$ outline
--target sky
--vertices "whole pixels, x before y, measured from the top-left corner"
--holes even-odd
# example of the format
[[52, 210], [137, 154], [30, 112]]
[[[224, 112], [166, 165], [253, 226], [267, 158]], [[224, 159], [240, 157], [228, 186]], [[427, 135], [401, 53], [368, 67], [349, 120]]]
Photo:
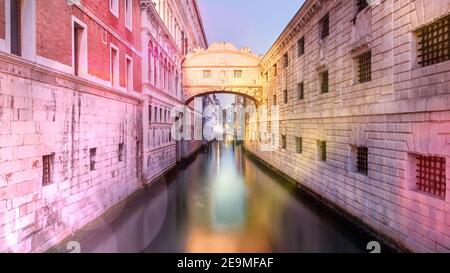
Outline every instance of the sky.
[[229, 42], [235, 44], [238, 48], [249, 47], [257, 54], [265, 54], [270, 48], [281, 33], [302, 5], [305, 0], [198, 0], [200, 10], [209, 44], [216, 42]]
[[[210, 45], [215, 42], [228, 42], [233, 43], [237, 48], [250, 47], [254, 53], [264, 55], [270, 48], [299, 9], [305, 0], [197, 0], [198, 2], [207, 38]], [[234, 95], [228, 95], [218, 94], [217, 96], [221, 101], [222, 106], [226, 106], [234, 102]]]

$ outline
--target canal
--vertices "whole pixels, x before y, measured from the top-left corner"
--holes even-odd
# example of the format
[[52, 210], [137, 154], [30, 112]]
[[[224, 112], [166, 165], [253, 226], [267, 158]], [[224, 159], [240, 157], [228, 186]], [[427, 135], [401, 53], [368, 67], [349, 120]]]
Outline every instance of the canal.
[[364, 252], [367, 241], [358, 236], [350, 227], [342, 224], [329, 214], [316, 207], [281, 183], [281, 179], [271, 172], [245, 155], [241, 147], [224, 143], [213, 143], [185, 168], [165, 177], [153, 185], [139, 192], [113, 212], [78, 233], [73, 239], [80, 244], [82, 252], [219, 252]]

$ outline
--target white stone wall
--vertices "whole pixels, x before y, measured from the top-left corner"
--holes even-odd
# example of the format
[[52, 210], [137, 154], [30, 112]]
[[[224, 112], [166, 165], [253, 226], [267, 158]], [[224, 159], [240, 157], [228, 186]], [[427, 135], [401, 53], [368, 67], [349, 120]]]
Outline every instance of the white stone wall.
[[[281, 138], [278, 138], [277, 149], [269, 152], [262, 151], [262, 144], [255, 141], [247, 141], [246, 146], [251, 152], [300, 183], [410, 250], [429, 252], [449, 252], [450, 245], [450, 61], [422, 68], [417, 65], [415, 30], [420, 27], [450, 13], [448, 1], [432, 1], [427, 7], [427, 16], [423, 16], [423, 1], [384, 0], [359, 14], [354, 25], [352, 21], [355, 15], [355, 1], [327, 1], [321, 6], [318, 1], [307, 1], [304, 9], [290, 24], [272, 49], [262, 60], [262, 73], [269, 71], [269, 81], [264, 84], [263, 101], [272, 106], [274, 94], [280, 107], [280, 135], [287, 135], [287, 150], [281, 149]], [[445, 199], [427, 195], [416, 190], [410, 170], [410, 154], [446, 157], [446, 170], [447, 190]], [[369, 48], [372, 52], [372, 81], [360, 84], [355, 82], [356, 56]], [[351, 146], [367, 146], [369, 150], [369, 175], [365, 176], [354, 172]], [[330, 35], [324, 40], [320, 41], [318, 21], [330, 11]], [[328, 69], [330, 77], [329, 94], [320, 94], [319, 72]], [[327, 162], [319, 161], [317, 140], [327, 141]], [[305, 36], [305, 54], [299, 57], [297, 53], [297, 40]], [[303, 81], [305, 86], [305, 100], [297, 99], [297, 84]], [[303, 154], [296, 154], [295, 137], [303, 137]], [[283, 56], [286, 52], [290, 56], [288, 69], [283, 68]], [[288, 103], [283, 103], [283, 90], [288, 90]], [[274, 77], [272, 67], [277, 62], [278, 76]], [[304, 17], [306, 23], [297, 26]]]
[[[2, 68], [0, 74], [0, 252], [9, 251], [17, 252], [44, 251], [100, 215], [138, 189], [140, 182], [137, 166], [137, 142], [141, 137], [141, 108], [139, 100], [103, 89], [77, 82], [61, 74], [57, 76], [45, 69], [31, 71], [28, 67], [12, 63], [8, 60], [1, 58]], [[43, 155], [54, 154], [53, 184], [42, 186], [43, 166]], [[90, 170], [90, 148], [97, 148], [95, 170]], [[124, 144], [123, 161], [118, 161], [119, 142]]]

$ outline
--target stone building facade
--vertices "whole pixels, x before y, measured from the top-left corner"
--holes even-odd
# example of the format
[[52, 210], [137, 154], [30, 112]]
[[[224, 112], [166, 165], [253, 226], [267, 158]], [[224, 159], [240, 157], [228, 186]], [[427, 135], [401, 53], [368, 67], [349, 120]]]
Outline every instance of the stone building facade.
[[[260, 63], [264, 102], [270, 106], [276, 105], [280, 108], [279, 132], [253, 136], [249, 128], [247, 132], [246, 148], [261, 159], [336, 206], [357, 218], [374, 230], [410, 250], [429, 252], [448, 252], [450, 248], [450, 59], [449, 51], [450, 1], [398, 0], [367, 1], [307, 0]], [[262, 123], [252, 120], [247, 128], [261, 127]], [[268, 143], [275, 143], [276, 149], [269, 150], [261, 148]]]
[[[181, 62], [185, 55], [196, 47], [206, 47], [206, 41], [196, 1], [172, 1], [104, 0], [100, 1], [80, 0], [0, 0], [0, 252], [40, 252], [48, 249], [94, 219], [98, 219], [108, 209], [125, 199], [143, 185], [175, 165], [175, 145], [167, 131], [174, 122], [169, 112], [177, 104], [184, 104], [180, 81]], [[194, 153], [201, 143], [185, 141], [190, 145], [185, 154]], [[150, 106], [157, 107], [158, 116], [149, 115]], [[164, 159], [153, 165], [148, 163], [148, 157], [153, 162], [161, 155]], [[157, 132], [153, 138], [152, 130]]]

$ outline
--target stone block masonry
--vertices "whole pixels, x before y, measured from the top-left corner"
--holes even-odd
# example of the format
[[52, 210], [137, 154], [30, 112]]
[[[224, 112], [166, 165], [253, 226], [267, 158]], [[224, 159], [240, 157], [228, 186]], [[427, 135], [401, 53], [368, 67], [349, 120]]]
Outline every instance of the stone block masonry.
[[[40, 252], [46, 250], [79, 228], [101, 215], [109, 208], [124, 199], [141, 186], [140, 172], [137, 166], [137, 143], [142, 143], [141, 120], [141, 103], [138, 98], [105, 89], [62, 75], [56, 76], [42, 68], [42, 74], [37, 73], [30, 68], [5, 57], [1, 56], [2, 68], [0, 72], [0, 246], [0, 252]], [[26, 79], [20, 75], [30, 75]]]
[[[251, 132], [247, 131], [246, 148], [255, 155], [338, 207], [344, 210], [404, 248], [418, 252], [450, 252], [450, 60], [443, 54], [436, 52], [427, 55], [428, 50], [439, 50], [445, 47], [433, 46], [438, 39], [426, 40], [433, 28], [445, 27], [449, 19], [450, 1], [430, 1], [414, 0], [408, 1], [384, 0], [360, 10], [356, 7], [360, 1], [321, 1], [311, 0], [306, 2], [261, 62], [261, 75], [265, 75], [263, 87], [263, 101], [269, 105], [278, 104], [280, 110], [279, 133], [268, 132], [269, 139], [250, 138]], [[264, 146], [271, 143], [275, 144], [275, 150], [264, 151]], [[251, 122], [247, 128], [257, 128], [262, 122]], [[449, 39], [448, 34], [443, 34], [442, 40]], [[365, 56], [365, 62], [361, 63], [361, 56]], [[428, 45], [429, 49], [420, 49]]]

